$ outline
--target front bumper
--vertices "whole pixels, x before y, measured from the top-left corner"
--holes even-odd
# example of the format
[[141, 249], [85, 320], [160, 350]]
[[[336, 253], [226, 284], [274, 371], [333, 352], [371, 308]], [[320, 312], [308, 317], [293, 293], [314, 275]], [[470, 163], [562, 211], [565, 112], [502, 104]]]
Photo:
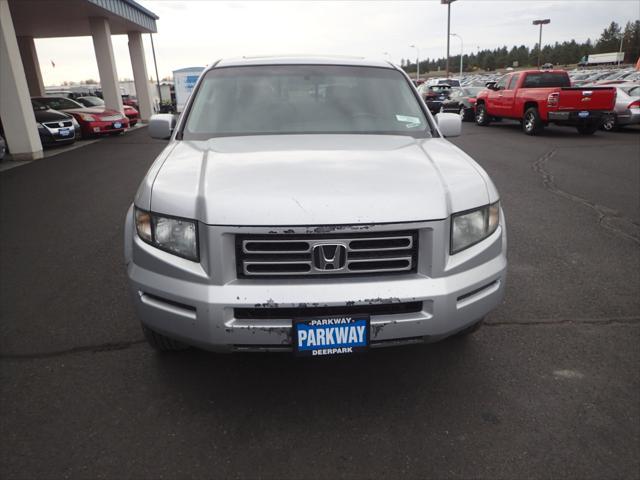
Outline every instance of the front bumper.
[[131, 127], [135, 126], [138, 122], [139, 118], [138, 115], [134, 114], [130, 115], [126, 115], [127, 118], [129, 122], [129, 126]]
[[125, 117], [124, 119], [113, 121], [95, 121], [82, 124], [82, 135], [88, 137], [95, 135], [108, 134], [121, 132], [129, 128], [129, 120]]
[[77, 138], [76, 133], [73, 127], [70, 129], [68, 129], [69, 133], [68, 135], [60, 135], [57, 130], [52, 131], [52, 129], [40, 129], [38, 130], [41, 142], [43, 146], [64, 145], [74, 143]]
[[[125, 261], [136, 310], [141, 321], [151, 329], [189, 344], [216, 351], [291, 351], [291, 318], [270, 319], [267, 313], [279, 308], [296, 309], [296, 316], [303, 317], [310, 308], [390, 305], [419, 302], [421, 309], [408, 313], [371, 315], [371, 347], [438, 340], [457, 332], [481, 319], [500, 304], [504, 295], [506, 275], [506, 233], [503, 216], [500, 228], [488, 238], [472, 247], [451, 257], [433, 252], [448, 252], [448, 220], [402, 225], [407, 228], [419, 228], [421, 242], [418, 272], [411, 274], [321, 279], [238, 279], [235, 271], [234, 234], [274, 231], [269, 228], [200, 226], [201, 263], [191, 262], [155, 248], [141, 241], [135, 234], [131, 208], [127, 216], [125, 232]], [[236, 318], [236, 309], [265, 310], [265, 318]], [[398, 225], [373, 225], [372, 230], [398, 229]], [[308, 227], [289, 227], [296, 233], [308, 233]]]

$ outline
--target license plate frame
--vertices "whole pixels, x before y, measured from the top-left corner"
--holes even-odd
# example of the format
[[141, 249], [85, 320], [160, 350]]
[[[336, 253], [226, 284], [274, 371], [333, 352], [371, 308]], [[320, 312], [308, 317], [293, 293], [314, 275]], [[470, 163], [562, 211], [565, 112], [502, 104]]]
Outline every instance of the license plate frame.
[[356, 315], [337, 315], [297, 318], [292, 320], [292, 345], [294, 355], [302, 357], [314, 357], [319, 356], [332, 357], [366, 352], [370, 346], [370, 315], [366, 314]]
[[70, 128], [66, 127], [67, 128], [59, 128], [57, 133], [58, 133], [59, 136], [67, 138], [71, 136], [72, 132], [71, 132]]
[[578, 117], [581, 118], [588, 118], [590, 116], [590, 112], [588, 111], [579, 111], [578, 113]]

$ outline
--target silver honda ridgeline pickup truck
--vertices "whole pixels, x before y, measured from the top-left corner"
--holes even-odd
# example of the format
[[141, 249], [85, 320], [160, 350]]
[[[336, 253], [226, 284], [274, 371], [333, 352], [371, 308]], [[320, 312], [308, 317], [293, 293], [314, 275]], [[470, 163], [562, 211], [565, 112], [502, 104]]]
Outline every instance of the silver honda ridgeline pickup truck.
[[462, 121], [457, 114], [441, 113], [433, 119], [407, 75], [387, 62], [347, 58], [262, 57], [220, 61], [203, 72], [179, 120], [168, 114], [153, 116], [149, 125], [150, 136], [171, 140], [146, 174], [125, 219], [125, 261], [135, 306], [149, 343], [158, 350], [176, 350], [192, 345], [215, 351], [289, 351], [308, 356], [344, 355], [370, 348], [438, 340], [451, 335], [471, 333], [503, 298], [506, 273], [506, 230], [498, 192], [483, 168], [443, 137], [460, 135]]

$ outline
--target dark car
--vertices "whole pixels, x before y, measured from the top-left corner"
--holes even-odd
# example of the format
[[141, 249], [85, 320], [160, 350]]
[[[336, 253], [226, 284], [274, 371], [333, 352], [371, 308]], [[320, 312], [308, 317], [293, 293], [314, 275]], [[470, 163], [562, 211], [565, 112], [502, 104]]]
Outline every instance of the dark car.
[[431, 113], [434, 114], [439, 113], [442, 103], [448, 99], [453, 87], [447, 84], [433, 85], [428, 86], [424, 84], [418, 88], [418, 91], [424, 100]]
[[464, 87], [462, 88], [454, 89], [451, 93], [448, 99], [443, 102], [441, 107], [440, 112], [457, 113], [461, 116], [463, 121], [468, 121], [473, 120], [476, 98], [477, 94], [485, 88], [483, 87]]
[[80, 137], [80, 126], [76, 120], [70, 115], [49, 108], [44, 104], [35, 100], [31, 100], [41, 142], [43, 146], [48, 146], [73, 143], [76, 139]]

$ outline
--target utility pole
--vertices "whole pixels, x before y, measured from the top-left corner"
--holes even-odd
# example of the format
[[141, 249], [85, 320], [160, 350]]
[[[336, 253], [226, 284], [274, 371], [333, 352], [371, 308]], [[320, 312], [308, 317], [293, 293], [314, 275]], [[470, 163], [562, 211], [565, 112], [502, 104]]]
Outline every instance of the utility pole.
[[461, 44], [460, 63], [460, 68], [459, 81], [462, 82], [463, 68], [463, 55], [464, 51], [463, 40], [461, 36], [455, 33], [452, 33], [451, 36], [455, 36], [456, 37], [460, 40]]
[[420, 72], [419, 65], [419, 60], [420, 54], [419, 49], [420, 48], [415, 45], [410, 45], [410, 48], [415, 48], [416, 50], [416, 69], [417, 67], [416, 74], [416, 83], [419, 79]]
[[[617, 65], [620, 66], [622, 53], [623, 43], [625, 36], [624, 32], [621, 32], [621, 35], [619, 53], [618, 58]], [[622, 60], [624, 60], [623, 58]]]
[[542, 45], [541, 41], [542, 37], [542, 26], [550, 23], [550, 19], [542, 19], [540, 20], [535, 20], [531, 23], [534, 25], [539, 25], [539, 32], [538, 53], [538, 69], [540, 68], [541, 64], [541, 59]]
[[446, 77], [449, 78], [450, 64], [450, 19], [451, 5], [455, 0], [441, 0], [441, 4], [446, 4], [448, 9], [447, 14], [447, 49], [446, 70]]
[[159, 77], [155, 51], [153, 39], [153, 35], [150, 33], [151, 44], [155, 70], [156, 76], [157, 87], [160, 106], [162, 105], [162, 98], [160, 82]]

